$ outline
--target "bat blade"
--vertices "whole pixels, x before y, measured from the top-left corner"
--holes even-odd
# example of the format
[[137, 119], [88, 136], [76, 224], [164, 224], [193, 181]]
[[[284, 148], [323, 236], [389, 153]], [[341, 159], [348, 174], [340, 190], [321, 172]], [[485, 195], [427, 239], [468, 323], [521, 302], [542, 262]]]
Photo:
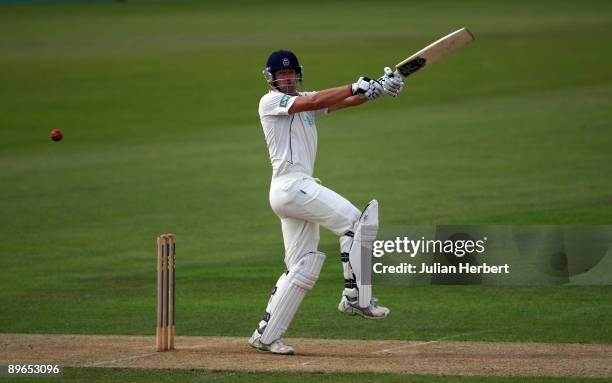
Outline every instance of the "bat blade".
[[455, 51], [474, 41], [474, 36], [468, 29], [464, 27], [434, 42], [406, 59], [396, 65], [397, 71], [405, 78], [415, 73], [424, 67], [432, 64], [446, 57]]

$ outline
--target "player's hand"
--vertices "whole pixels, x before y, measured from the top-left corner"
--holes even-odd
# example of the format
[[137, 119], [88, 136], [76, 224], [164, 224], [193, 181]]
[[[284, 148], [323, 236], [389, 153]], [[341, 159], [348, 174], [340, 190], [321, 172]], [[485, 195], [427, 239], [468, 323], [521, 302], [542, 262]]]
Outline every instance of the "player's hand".
[[356, 82], [352, 84], [352, 91], [353, 95], [362, 95], [370, 100], [374, 100], [380, 97], [384, 93], [384, 89], [380, 82], [371, 79], [367, 77], [360, 77]]
[[384, 67], [384, 74], [381, 78], [382, 85], [385, 93], [395, 98], [402, 90], [404, 85], [401, 75], [397, 72], [392, 71], [392, 69], [388, 67]]

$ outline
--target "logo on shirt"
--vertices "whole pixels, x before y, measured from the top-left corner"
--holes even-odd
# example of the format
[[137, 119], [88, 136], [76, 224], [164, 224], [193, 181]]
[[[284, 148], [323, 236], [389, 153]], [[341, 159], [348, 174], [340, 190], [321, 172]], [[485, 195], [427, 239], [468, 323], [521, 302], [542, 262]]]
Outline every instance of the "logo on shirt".
[[281, 98], [280, 102], [280, 106], [282, 107], [286, 107], [291, 96], [285, 95]]
[[287, 67], [288, 66], [290, 65], [290, 62], [288, 58], [283, 58], [282, 61], [283, 66]]
[[305, 117], [304, 118], [310, 127], [312, 127], [314, 125], [314, 121], [312, 117], [311, 117], [309, 113], [305, 113]]

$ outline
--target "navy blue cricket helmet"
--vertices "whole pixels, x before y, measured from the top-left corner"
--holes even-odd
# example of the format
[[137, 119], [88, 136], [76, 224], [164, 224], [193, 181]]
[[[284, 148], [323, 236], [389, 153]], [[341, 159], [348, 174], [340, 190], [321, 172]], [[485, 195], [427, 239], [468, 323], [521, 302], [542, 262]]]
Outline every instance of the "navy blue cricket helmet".
[[266, 68], [262, 71], [267, 83], [273, 86], [274, 81], [274, 72], [283, 69], [294, 69], [300, 82], [303, 80], [303, 69], [298, 60], [297, 56], [293, 52], [285, 50], [281, 50], [272, 52], [267, 61]]

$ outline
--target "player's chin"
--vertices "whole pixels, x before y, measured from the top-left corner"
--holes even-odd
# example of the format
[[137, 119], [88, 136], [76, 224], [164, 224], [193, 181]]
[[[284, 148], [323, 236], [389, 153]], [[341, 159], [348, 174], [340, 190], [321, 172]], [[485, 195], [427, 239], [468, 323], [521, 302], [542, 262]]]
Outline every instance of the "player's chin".
[[280, 86], [279, 89], [281, 92], [290, 95], [296, 95], [297, 93], [296, 87], [294, 86]]

